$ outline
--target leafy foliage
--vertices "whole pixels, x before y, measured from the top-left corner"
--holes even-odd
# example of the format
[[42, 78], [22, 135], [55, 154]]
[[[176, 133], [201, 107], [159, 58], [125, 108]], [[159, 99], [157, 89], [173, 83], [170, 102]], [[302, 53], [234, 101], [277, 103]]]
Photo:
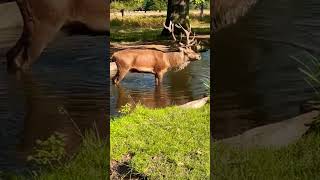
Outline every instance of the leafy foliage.
[[[315, 104], [320, 104], [320, 89], [319, 91], [320, 85], [320, 59], [311, 54], [307, 52], [306, 51], [307, 56], [305, 56], [302, 58], [294, 56], [289, 56], [303, 66], [298, 68], [300, 72], [302, 72], [305, 76], [304, 78], [307, 83], [312, 87], [315, 93]], [[320, 131], [320, 117], [318, 117], [310, 126], [308, 133], [311, 132], [315, 132], [319, 133]]]
[[192, 0], [192, 4], [196, 5], [194, 6], [198, 8], [202, 5], [205, 7], [203, 8], [208, 8], [210, 4], [210, 1], [208, 0]]
[[167, 2], [163, 0], [145, 0], [144, 5], [144, 10], [165, 10], [167, 7]]
[[128, 103], [127, 104], [121, 107], [119, 111], [119, 112], [123, 114], [127, 114], [131, 112], [132, 110], [132, 105]]
[[48, 166], [53, 167], [53, 163], [57, 163], [61, 164], [61, 162], [65, 156], [66, 152], [65, 151], [65, 143], [64, 141], [65, 137], [62, 133], [55, 132], [55, 133], [45, 140], [37, 140], [36, 143], [37, 145], [34, 150], [36, 152], [32, 155], [28, 156], [27, 160], [35, 162], [37, 165], [44, 166]]

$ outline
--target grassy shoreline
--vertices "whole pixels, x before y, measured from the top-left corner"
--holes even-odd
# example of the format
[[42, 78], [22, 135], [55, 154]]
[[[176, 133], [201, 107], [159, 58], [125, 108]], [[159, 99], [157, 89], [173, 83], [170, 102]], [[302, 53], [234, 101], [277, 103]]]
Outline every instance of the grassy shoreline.
[[[150, 109], [142, 106], [138, 106], [129, 114], [113, 119], [110, 124], [111, 128], [110, 138], [111, 150], [110, 154], [112, 159], [120, 161], [127, 152], [132, 152], [136, 155], [129, 161], [129, 166], [141, 173], [153, 179], [187, 179], [208, 179], [210, 172], [210, 142], [209, 138], [210, 134], [209, 122], [210, 112], [210, 105], [208, 104], [199, 109], [183, 109], [176, 106], [159, 109]], [[107, 139], [99, 139], [92, 133], [88, 133], [84, 135], [83, 142], [78, 153], [67, 162], [50, 168], [32, 172], [27, 176], [8, 174], [0, 174], [0, 178], [16, 180], [32, 179], [41, 180], [70, 179], [88, 180], [95, 179], [107, 179], [109, 176], [109, 169], [110, 163], [107, 158], [109, 153], [108, 143]]]
[[131, 114], [118, 118], [111, 122], [110, 133], [111, 139], [110, 144], [111, 148], [110, 153], [112, 158], [120, 162], [124, 155], [130, 152], [135, 154], [129, 162], [129, 166], [136, 171], [145, 175], [153, 179], [208, 179], [210, 170], [210, 125], [210, 106], [206, 105], [199, 109], [184, 109], [177, 107], [169, 107], [161, 109], [148, 109], [139, 105]]
[[213, 161], [213, 171], [214, 179], [256, 179], [291, 179], [314, 179], [315, 177], [320, 178], [320, 135], [319, 131], [313, 130], [294, 143], [278, 149], [274, 148], [257, 148], [243, 149], [231, 147], [220, 143], [212, 143], [213, 145], [211, 149]]
[[73, 156], [68, 158], [67, 162], [62, 162], [54, 165], [50, 167], [43, 167], [38, 170], [34, 170], [29, 172], [24, 175], [18, 175], [7, 173], [0, 173], [0, 179], [17, 180], [24, 180], [28, 179], [43, 180], [71, 179], [84, 180], [107, 179], [109, 176], [108, 172], [109, 166], [108, 159], [107, 159], [109, 152], [108, 143], [106, 139], [99, 139], [92, 131], [84, 134], [83, 142], [79, 148], [79, 151]]

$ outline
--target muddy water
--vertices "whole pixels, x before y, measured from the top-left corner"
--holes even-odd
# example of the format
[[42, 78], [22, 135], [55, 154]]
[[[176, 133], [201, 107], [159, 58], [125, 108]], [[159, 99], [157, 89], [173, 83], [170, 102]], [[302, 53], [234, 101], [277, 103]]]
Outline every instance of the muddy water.
[[111, 113], [113, 115], [117, 115], [119, 108], [128, 103], [134, 104], [139, 103], [151, 108], [163, 107], [182, 104], [202, 97], [207, 94], [208, 90], [203, 84], [203, 80], [209, 77], [210, 71], [210, 51], [207, 51], [201, 54], [202, 58], [200, 61], [192, 62], [183, 70], [176, 72], [168, 72], [165, 76], [161, 86], [155, 86], [154, 75], [138, 73], [129, 73], [121, 82], [119, 87], [110, 84], [110, 89], [111, 97], [110, 101]]
[[[0, 172], [8, 169], [15, 170], [22, 170], [25, 165], [25, 159], [32, 149], [37, 139], [44, 139], [56, 132], [63, 133], [66, 137], [67, 150], [71, 152], [76, 150], [81, 140], [79, 135], [79, 131], [83, 132], [87, 129], [94, 127], [104, 136], [107, 131], [106, 111], [108, 107], [107, 92], [108, 83], [107, 76], [106, 37], [102, 36], [69, 36], [59, 35], [55, 41], [49, 45], [38, 61], [32, 68], [32, 72], [13, 75], [7, 73], [5, 64], [0, 64]], [[3, 62], [5, 52], [19, 36], [20, 29], [9, 29], [7, 30], [0, 30], [0, 58]], [[65, 109], [69, 115], [63, 114], [58, 110], [62, 108]]]
[[254, 127], [282, 120], [296, 115], [300, 113], [299, 107], [302, 102], [312, 97], [313, 91], [305, 82], [302, 75], [297, 69], [300, 65], [290, 58], [289, 55], [299, 56], [307, 65], [310, 61], [304, 51], [308, 51], [315, 55], [319, 53], [320, 37], [320, 1], [314, 0], [305, 1], [295, 0], [287, 0], [274, 2], [266, 0], [261, 0], [247, 15], [239, 20], [237, 24], [228, 27], [220, 31], [216, 35], [214, 45], [215, 45], [214, 64], [214, 78], [216, 90], [214, 104], [214, 111], [215, 121], [211, 129], [212, 134], [214, 138], [222, 138], [232, 136]]

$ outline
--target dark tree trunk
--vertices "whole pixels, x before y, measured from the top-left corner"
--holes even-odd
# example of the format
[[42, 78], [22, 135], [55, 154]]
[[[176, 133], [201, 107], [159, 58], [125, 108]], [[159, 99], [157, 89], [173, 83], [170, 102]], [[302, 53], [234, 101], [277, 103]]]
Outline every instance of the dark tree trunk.
[[120, 10], [122, 17], [124, 17], [124, 9], [122, 9]]
[[204, 14], [204, 5], [205, 4], [201, 3], [200, 8], [200, 18], [202, 21]]
[[[189, 24], [189, 20], [187, 18], [189, 15], [189, 0], [168, 0], [167, 15], [165, 24], [168, 26], [170, 22], [171, 21], [175, 23], [179, 23], [184, 27], [186, 28]], [[168, 30], [164, 28], [162, 31], [161, 35], [166, 36], [170, 35], [170, 34]], [[180, 33], [180, 30], [176, 28], [175, 31], [176, 34]]]

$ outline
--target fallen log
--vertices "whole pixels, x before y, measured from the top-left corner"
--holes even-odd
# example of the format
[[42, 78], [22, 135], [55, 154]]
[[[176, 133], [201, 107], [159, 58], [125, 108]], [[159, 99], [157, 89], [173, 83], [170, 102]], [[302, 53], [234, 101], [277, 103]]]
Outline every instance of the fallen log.
[[245, 148], [260, 147], [273, 147], [277, 148], [285, 146], [295, 142], [299, 139], [306, 133], [309, 128], [307, 125], [312, 123], [315, 119], [315, 118], [319, 116], [319, 111], [310, 111], [312, 112], [305, 113], [287, 120], [276, 123], [271, 124], [258, 127], [247, 131], [242, 134], [232, 137], [224, 139], [216, 142], [220, 143], [225, 144], [235, 147]]
[[192, 101], [182, 105], [181, 105], [177, 107], [186, 108], [192, 108], [190, 109], [200, 108], [206, 104], [209, 100], [209, 97], [204, 97], [204, 98], [197, 100]]

